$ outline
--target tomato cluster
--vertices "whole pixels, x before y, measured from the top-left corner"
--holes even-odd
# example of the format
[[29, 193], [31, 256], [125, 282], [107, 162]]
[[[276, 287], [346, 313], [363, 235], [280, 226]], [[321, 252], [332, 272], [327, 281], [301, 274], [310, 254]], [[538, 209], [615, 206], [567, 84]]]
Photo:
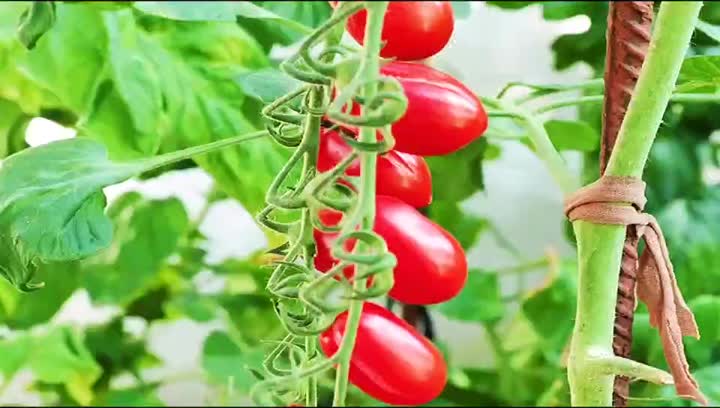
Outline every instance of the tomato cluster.
[[[381, 38], [385, 43], [380, 55], [394, 60], [381, 67], [381, 75], [395, 78], [399, 81], [408, 100], [407, 112], [391, 128], [396, 143], [392, 150], [377, 157], [376, 214], [373, 230], [383, 238], [398, 261], [394, 271], [394, 285], [387, 296], [406, 304], [427, 305], [448, 301], [461, 291], [467, 279], [468, 267], [463, 248], [451, 234], [418, 211], [432, 202], [432, 181], [429, 168], [423, 156], [447, 155], [465, 147], [481, 136], [488, 127], [487, 115], [479, 99], [463, 84], [451, 76], [416, 61], [433, 56], [447, 45], [454, 28], [454, 17], [450, 2], [389, 2]], [[363, 308], [349, 375], [350, 381], [369, 395], [389, 404], [410, 405], [424, 404], [439, 396], [447, 380], [447, 369], [441, 354], [435, 346], [412, 327], [385, 308], [367, 302]], [[357, 137], [357, 129], [341, 127], [321, 131], [317, 170], [327, 172], [353, 152], [344, 139]], [[315, 230], [316, 255], [313, 266], [325, 273], [339, 262], [331, 256], [331, 248], [338, 234]], [[339, 315], [333, 324], [320, 338], [321, 349], [330, 357], [339, 349], [344, 334], [347, 316], [346, 312]], [[348, 18], [346, 29], [355, 40], [362, 43], [367, 13], [363, 10]], [[362, 174], [358, 160], [347, 168], [340, 182], [354, 189], [351, 180]], [[328, 226], [340, 222], [341, 214], [327, 209], [320, 214], [321, 221]], [[343, 273], [345, 279], [352, 280], [355, 268], [349, 265]], [[344, 243], [350, 251], [355, 243], [350, 239]], [[350, 106], [351, 113], [359, 113], [359, 106]]]

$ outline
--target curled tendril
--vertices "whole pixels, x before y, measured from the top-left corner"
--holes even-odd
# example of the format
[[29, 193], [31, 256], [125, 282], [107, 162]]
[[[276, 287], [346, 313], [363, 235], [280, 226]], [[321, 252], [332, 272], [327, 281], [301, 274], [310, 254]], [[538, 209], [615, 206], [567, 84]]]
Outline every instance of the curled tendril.
[[[278, 144], [296, 149], [269, 186], [265, 199], [266, 205], [256, 216], [257, 221], [269, 229], [287, 236], [288, 241], [271, 252], [282, 255], [282, 260], [274, 262], [266, 288], [271, 297], [274, 309], [288, 335], [269, 353], [263, 364], [266, 376], [251, 389], [251, 397], [261, 405], [285, 405], [302, 397], [305, 380], [333, 367], [336, 357], [326, 358], [305, 348], [305, 338], [318, 335], [330, 326], [338, 313], [346, 310], [351, 300], [368, 299], [386, 294], [393, 286], [393, 271], [397, 261], [382, 238], [370, 229], [362, 227], [363, 209], [357, 207], [357, 194], [351, 180], [345, 173], [354, 160], [365, 154], [381, 154], [390, 150], [395, 142], [390, 126], [406, 112], [407, 100], [399, 82], [393, 78], [382, 78], [371, 83], [363, 82], [357, 73], [361, 71], [363, 59], [354, 50], [332, 44], [321, 50], [316, 50], [316, 46], [351, 15], [365, 7], [365, 2], [341, 2], [330, 19], [321, 26], [302, 43], [297, 53], [279, 65], [281, 70], [305, 84], [278, 98], [263, 109], [262, 113], [268, 120], [267, 131]], [[338, 130], [353, 152], [329, 171], [318, 173], [315, 167], [319, 134], [314, 134], [320, 126]], [[338, 234], [330, 252], [339, 262], [325, 273], [315, 270], [312, 257], [315, 253], [312, 228]], [[372, 142], [361, 142], [344, 131], [342, 127], [373, 127], [381, 137]], [[325, 225], [320, 214], [325, 208], [343, 213], [341, 222], [336, 225]], [[284, 211], [291, 215], [300, 213], [300, 218], [288, 222], [274, 219], [275, 211]], [[328, 88], [336, 84], [339, 93], [333, 102], [326, 101]], [[372, 98], [363, 97], [360, 91], [369, 84], [378, 90]], [[290, 176], [301, 165], [300, 180], [289, 185]], [[346, 113], [353, 104], [361, 106], [361, 114]], [[349, 266], [355, 271], [352, 280], [347, 279], [343, 272]], [[344, 248], [351, 240], [356, 243], [350, 251]]]
[[[354, 81], [346, 87], [342, 91], [330, 105], [327, 112], [328, 117], [335, 122], [348, 126], [357, 126], [379, 128], [390, 125], [400, 119], [405, 113], [407, 109], [407, 99], [400, 83], [397, 79], [389, 77], [382, 77], [372, 83], [358, 81]], [[378, 87], [378, 93], [368, 100], [355, 97], [359, 89], [373, 83]], [[347, 106], [353, 101], [364, 106], [362, 114], [357, 115], [344, 112]]]

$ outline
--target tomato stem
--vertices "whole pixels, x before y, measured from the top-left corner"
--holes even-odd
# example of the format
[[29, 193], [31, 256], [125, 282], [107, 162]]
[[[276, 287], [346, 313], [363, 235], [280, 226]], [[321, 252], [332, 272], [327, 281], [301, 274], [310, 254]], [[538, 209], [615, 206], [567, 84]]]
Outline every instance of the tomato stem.
[[[363, 82], [362, 96], [368, 101], [375, 96], [380, 68], [379, 55], [381, 47], [381, 36], [385, 12], [388, 6], [387, 0], [380, 2], [366, 2], [367, 14], [367, 22], [364, 42], [364, 55], [357, 79]], [[355, 344], [364, 300], [356, 299], [350, 302], [347, 321], [342, 342], [337, 353], [338, 363], [334, 393], [333, 406], [337, 407], [345, 405], [350, 367], [350, 361]], [[361, 228], [365, 230], [372, 230], [374, 225], [375, 211], [376, 176], [377, 153], [370, 151], [360, 151], [361, 175], [357, 210], [361, 215]], [[359, 135], [359, 142], [376, 142], [376, 129], [368, 127], [361, 127]], [[353, 283], [353, 289], [358, 292], [365, 287], [366, 279], [355, 279]], [[361, 276], [363, 272], [363, 265], [357, 265], [356, 275]], [[357, 251], [362, 251], [364, 245], [359, 241]], [[348, 223], [349, 227], [354, 229], [353, 223]]]
[[[577, 220], [573, 225], [577, 239], [579, 264], [578, 299], [577, 312], [568, 361], [568, 375], [571, 391], [571, 401], [574, 406], [611, 406], [614, 376], [632, 374], [627, 368], [637, 366], [618, 357], [608, 360], [612, 356], [613, 326], [618, 281], [617, 277], [625, 235], [625, 227], [618, 225], [600, 225]], [[664, 112], [669, 102], [703, 2], [662, 2], [649, 50], [641, 72], [606, 171], [607, 175], [641, 177], [646, 161]], [[649, 379], [648, 370], [644, 368], [636, 373], [645, 379]]]

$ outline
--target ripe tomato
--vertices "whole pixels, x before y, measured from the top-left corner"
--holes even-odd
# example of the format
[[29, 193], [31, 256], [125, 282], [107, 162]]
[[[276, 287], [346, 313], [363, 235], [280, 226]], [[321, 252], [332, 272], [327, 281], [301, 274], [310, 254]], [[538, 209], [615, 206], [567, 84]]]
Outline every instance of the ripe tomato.
[[[382, 75], [396, 78], [401, 84], [408, 101], [407, 109], [403, 117], [392, 125], [392, 133], [396, 140], [393, 150], [423, 156], [433, 156], [450, 154], [466, 146], [483, 135], [488, 126], [488, 116], [479, 98], [459, 81], [449, 75], [422, 64], [396, 61], [387, 64], [380, 69]], [[360, 115], [360, 105], [352, 103], [350, 113], [354, 115]], [[351, 126], [344, 127], [354, 130]]]
[[[435, 55], [445, 47], [451, 38], [454, 28], [454, 18], [453, 11], [450, 1], [391, 1], [388, 6], [385, 16], [381, 38], [386, 42], [380, 53], [381, 57], [403, 60], [421, 60]], [[348, 19], [346, 28], [349, 34], [359, 43], [363, 44], [367, 15], [366, 10], [362, 10]]]
[[[372, 397], [389, 404], [398, 405], [419, 405], [428, 403], [437, 397], [445, 387], [447, 380], [447, 368], [441, 352], [428, 340], [407, 323], [383, 307], [372, 303], [364, 303], [355, 346], [351, 358], [349, 376], [350, 382]], [[345, 330], [348, 312], [338, 315], [332, 326], [320, 335], [320, 346], [326, 356], [330, 357], [339, 349]]]
[[[378, 156], [376, 184], [377, 194], [393, 196], [417, 208], [421, 208], [430, 205], [432, 198], [432, 187], [430, 170], [424, 159], [419, 156], [392, 150], [384, 154]], [[345, 142], [337, 131], [325, 130], [321, 132], [317, 169], [322, 172], [328, 171], [345, 158], [352, 153], [352, 148]], [[360, 176], [360, 162], [356, 159], [345, 172], [348, 176]]]
[[397, 265], [394, 271], [394, 285], [388, 295], [401, 303], [423, 305], [444, 302], [456, 296], [463, 288], [467, 279], [468, 271], [467, 262], [463, 248], [451, 234], [410, 206], [395, 198], [387, 196], [378, 196], [374, 231], [384, 238], [390, 251], [397, 257]]
[[393, 77], [399, 80], [408, 99], [408, 107], [404, 116], [392, 126], [392, 132], [396, 139], [395, 150], [424, 156], [445, 155], [465, 147], [484, 133], [488, 125], [488, 118], [480, 99], [459, 81], [449, 75], [422, 64], [403, 62], [392, 62], [382, 67], [381, 71], [382, 75]]
[[[378, 195], [376, 199], [376, 217], [373, 230], [386, 240], [388, 248], [397, 258], [397, 265], [394, 270], [394, 285], [388, 295], [401, 303], [427, 305], [446, 301], [457, 295], [463, 288], [467, 279], [468, 269], [464, 251], [459, 243], [452, 235], [407, 204], [393, 197]], [[331, 255], [330, 248], [337, 235], [325, 233], [314, 231], [317, 248], [315, 267], [322, 272], [327, 271], [337, 262]], [[339, 220], [338, 213], [327, 210], [320, 215], [328, 225], [332, 219]], [[346, 277], [352, 277], [355, 267], [348, 267], [343, 272]], [[354, 241], [349, 239], [345, 244], [348, 250], [353, 249]]]

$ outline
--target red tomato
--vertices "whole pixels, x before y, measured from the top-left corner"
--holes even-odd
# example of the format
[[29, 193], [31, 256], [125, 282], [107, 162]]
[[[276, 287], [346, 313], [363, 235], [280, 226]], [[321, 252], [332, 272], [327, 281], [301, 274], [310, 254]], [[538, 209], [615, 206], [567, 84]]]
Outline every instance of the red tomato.
[[[314, 260], [314, 265], [316, 269], [322, 272], [326, 272], [339, 263], [337, 259], [333, 258], [331, 254], [331, 248], [339, 233], [329, 233], [320, 231], [315, 228], [313, 235], [316, 246], [316, 254]], [[329, 226], [334, 226], [338, 224], [342, 217], [341, 213], [329, 210], [322, 210], [319, 215], [322, 222]], [[349, 281], [354, 276], [354, 268], [350, 266], [343, 270], [344, 275]], [[345, 249], [349, 251], [353, 249], [354, 245], [354, 240], [347, 240], [344, 245]], [[335, 276], [336, 281], [340, 279], [340, 276]]]
[[[447, 380], [447, 367], [441, 352], [428, 340], [407, 323], [383, 307], [372, 303], [364, 303], [355, 346], [351, 357], [349, 377], [350, 382], [372, 397], [389, 404], [398, 405], [419, 405], [428, 403], [437, 397], [445, 387]], [[320, 346], [326, 356], [331, 357], [339, 349], [345, 330], [348, 312], [344, 312], [337, 317], [332, 326], [320, 335]]]
[[394, 271], [394, 285], [388, 295], [394, 299], [405, 304], [433, 304], [446, 301], [456, 296], [463, 288], [467, 279], [468, 269], [467, 262], [463, 248], [451, 234], [427, 218], [415, 209], [399, 200], [388, 196], [378, 196], [374, 231], [384, 238], [390, 251], [397, 257], [397, 265]]
[[404, 116], [392, 126], [392, 132], [396, 139], [395, 150], [424, 156], [445, 155], [465, 147], [484, 133], [488, 125], [488, 118], [480, 99], [459, 81], [449, 75], [422, 64], [403, 62], [392, 62], [382, 67], [381, 73], [386, 76], [394, 77], [399, 80], [408, 99], [408, 107]]
[[[408, 100], [408, 106], [404, 116], [392, 125], [392, 132], [396, 142], [393, 148], [396, 151], [425, 156], [434, 156], [450, 154], [466, 146], [483, 135], [488, 126], [488, 116], [479, 98], [459, 81], [449, 75], [422, 64], [396, 61], [381, 67], [381, 74], [398, 79]], [[360, 115], [360, 105], [352, 103], [350, 114]]]
[[[400, 199], [416, 208], [421, 208], [430, 205], [432, 198], [432, 187], [430, 170], [424, 159], [419, 156], [392, 150], [384, 154], [378, 156], [377, 165], [377, 180], [376, 184], [377, 194], [393, 196]], [[328, 171], [350, 154], [353, 149], [345, 142], [337, 131], [325, 130], [321, 133], [317, 169], [322, 172]], [[345, 172], [348, 176], [360, 176], [360, 162], [356, 159]]]
[[[373, 230], [385, 239], [389, 250], [397, 257], [397, 265], [394, 271], [394, 285], [387, 295], [402, 303], [423, 305], [440, 303], [455, 297], [463, 288], [467, 279], [468, 267], [464, 251], [459, 243], [452, 235], [407, 204], [393, 197], [379, 195], [376, 199], [376, 217]], [[330, 248], [337, 235], [322, 233], [316, 230], [314, 234], [317, 245], [317, 255], [315, 259], [315, 268], [324, 272], [337, 263], [331, 255]], [[325, 220], [338, 219], [337, 213], [327, 211], [320, 215]], [[349, 267], [344, 270], [345, 276], [352, 277], [355, 267]], [[354, 240], [348, 240], [345, 247], [349, 250], [353, 248]]]
[[[387, 44], [381, 49], [380, 56], [387, 58], [396, 58], [400, 60], [421, 60], [435, 55], [445, 47], [451, 38], [454, 28], [454, 20], [453, 9], [449, 1], [391, 1], [388, 6], [385, 16], [381, 38]], [[366, 10], [362, 10], [349, 18], [346, 27], [349, 34], [359, 43], [363, 44], [367, 15]]]

